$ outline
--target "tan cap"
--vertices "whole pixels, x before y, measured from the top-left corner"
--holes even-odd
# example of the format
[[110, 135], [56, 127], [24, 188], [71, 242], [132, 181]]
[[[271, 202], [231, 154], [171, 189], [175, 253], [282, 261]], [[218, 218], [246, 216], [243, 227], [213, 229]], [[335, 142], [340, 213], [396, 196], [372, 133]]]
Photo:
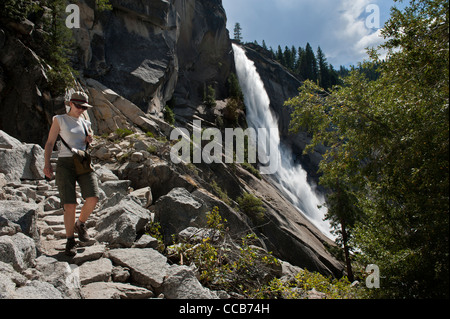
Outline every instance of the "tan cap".
[[92, 108], [93, 106], [89, 104], [88, 103], [89, 100], [88, 95], [82, 92], [74, 92], [71, 96], [69, 102], [73, 102], [74, 103], [85, 107]]

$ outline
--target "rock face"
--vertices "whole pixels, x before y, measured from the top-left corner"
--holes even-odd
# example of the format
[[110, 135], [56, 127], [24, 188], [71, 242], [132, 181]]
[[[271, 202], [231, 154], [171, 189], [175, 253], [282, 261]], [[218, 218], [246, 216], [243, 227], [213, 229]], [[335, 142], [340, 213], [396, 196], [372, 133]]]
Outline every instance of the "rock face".
[[18, 36], [14, 30], [3, 29], [3, 25], [0, 22], [0, 129], [28, 143], [35, 143], [43, 146], [47, 132], [43, 132], [43, 127], [47, 127], [53, 113], [59, 109], [63, 109], [63, 101], [59, 99], [52, 99], [47, 88], [49, 82], [46, 69], [39, 56], [24, 43], [26, 41], [34, 41], [38, 32], [33, 32], [34, 24], [27, 20], [22, 23], [31, 26], [31, 34], [19, 34]]
[[216, 99], [224, 99], [227, 95], [227, 82], [229, 74], [234, 70], [234, 57], [228, 31], [226, 27], [226, 14], [222, 4], [222, 0], [211, 0], [207, 1], [197, 0], [175, 0], [174, 5], [180, 18], [179, 35], [177, 45], [177, 54], [179, 62], [179, 71], [178, 82], [174, 94], [177, 105], [184, 105], [195, 106], [195, 102], [202, 101], [205, 87], [211, 84], [216, 90]]
[[183, 104], [202, 99], [204, 84], [211, 84], [217, 87], [219, 96], [224, 94], [224, 89], [233, 61], [231, 50], [231, 45], [226, 27], [226, 17], [221, 1], [179, 0], [168, 1], [158, 0], [144, 1], [111, 0], [113, 10], [99, 14], [90, 7], [89, 2], [80, 1], [83, 15], [81, 28], [74, 31], [80, 51], [79, 68], [86, 77], [95, 79], [137, 105], [146, 113], [158, 114], [168, 101], [174, 96]]
[[111, 0], [113, 10], [100, 13], [94, 10], [90, 1], [80, 1], [82, 16], [81, 28], [73, 32], [79, 47], [79, 69], [83, 72], [85, 77], [94, 78], [139, 106], [146, 112], [151, 111], [159, 112], [160, 107], [171, 97], [176, 82], [178, 65], [175, 50], [177, 35], [177, 15], [170, 2], [161, 0], [143, 1]]

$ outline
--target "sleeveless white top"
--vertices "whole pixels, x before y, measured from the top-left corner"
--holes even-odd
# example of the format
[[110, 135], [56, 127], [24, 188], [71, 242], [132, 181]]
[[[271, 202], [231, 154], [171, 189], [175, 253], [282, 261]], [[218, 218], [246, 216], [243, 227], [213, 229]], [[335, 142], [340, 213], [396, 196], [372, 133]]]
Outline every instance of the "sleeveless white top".
[[[60, 128], [59, 134], [70, 147], [80, 150], [86, 150], [86, 143], [85, 141], [86, 137], [85, 130], [83, 127], [83, 123], [86, 128], [87, 132], [89, 132], [91, 128], [91, 122], [88, 121], [82, 118], [76, 118], [66, 114], [53, 116], [53, 119], [58, 121]], [[61, 146], [57, 157], [72, 157], [73, 153], [61, 141]]]

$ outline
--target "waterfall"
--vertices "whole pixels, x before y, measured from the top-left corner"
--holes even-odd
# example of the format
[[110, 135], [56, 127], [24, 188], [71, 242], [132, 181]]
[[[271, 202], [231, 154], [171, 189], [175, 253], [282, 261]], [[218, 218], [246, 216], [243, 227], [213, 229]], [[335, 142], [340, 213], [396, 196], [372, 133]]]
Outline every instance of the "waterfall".
[[276, 154], [270, 154], [269, 158], [275, 158], [278, 162], [278, 167], [277, 172], [269, 176], [277, 187], [305, 217], [306, 217], [323, 233], [331, 238], [333, 237], [330, 233], [330, 225], [327, 221], [323, 221], [326, 211], [326, 207], [317, 208], [325, 203], [324, 197], [314, 191], [310, 184], [307, 181], [307, 172], [298, 164], [294, 163], [293, 155], [291, 150], [283, 145], [280, 138], [277, 119], [270, 108], [270, 100], [263, 83], [258, 73], [253, 61], [247, 58], [244, 50], [237, 45], [233, 44], [237, 75], [244, 97], [246, 107], [247, 119], [248, 125], [257, 131], [258, 128], [275, 129], [271, 131], [270, 138], [270, 143], [275, 143]]

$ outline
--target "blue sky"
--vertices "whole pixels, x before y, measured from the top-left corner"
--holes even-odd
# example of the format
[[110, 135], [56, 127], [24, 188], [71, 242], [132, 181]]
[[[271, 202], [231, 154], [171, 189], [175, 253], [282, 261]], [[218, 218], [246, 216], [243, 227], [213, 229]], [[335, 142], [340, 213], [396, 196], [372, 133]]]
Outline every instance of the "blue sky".
[[375, 15], [379, 16], [381, 28], [389, 17], [391, 5], [399, 5], [392, 0], [222, 0], [228, 17], [227, 27], [230, 33], [230, 38], [234, 37], [234, 27], [236, 22], [240, 22], [244, 42], [251, 42], [256, 40], [260, 45], [264, 39], [267, 45], [275, 50], [280, 44], [283, 50], [285, 46], [305, 47], [308, 41], [316, 53], [319, 45], [327, 57], [328, 62], [338, 69], [340, 65], [356, 64], [362, 61], [367, 57], [365, 48], [379, 45], [383, 40], [380, 34], [380, 29], [374, 28]]

